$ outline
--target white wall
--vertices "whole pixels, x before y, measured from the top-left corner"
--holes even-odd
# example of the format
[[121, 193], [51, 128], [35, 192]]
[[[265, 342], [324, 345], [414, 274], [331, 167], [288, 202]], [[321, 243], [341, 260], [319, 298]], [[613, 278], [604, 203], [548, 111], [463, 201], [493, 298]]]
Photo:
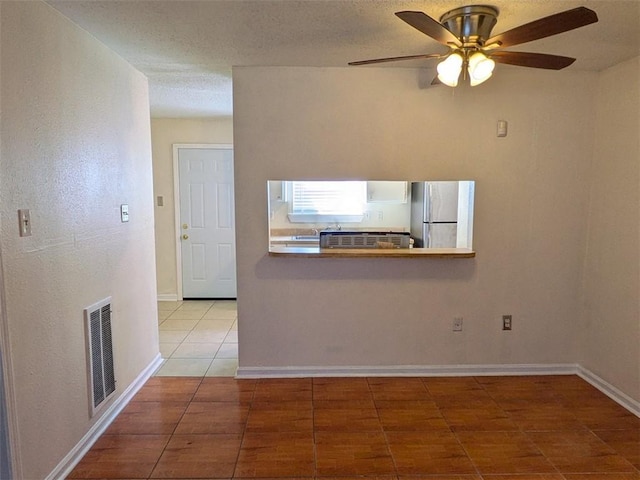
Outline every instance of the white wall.
[[154, 194], [157, 201], [157, 196], [163, 196], [164, 206], [155, 205], [155, 225], [157, 280], [158, 295], [162, 298], [171, 298], [177, 296], [176, 241], [173, 166], [173, 144], [180, 143], [205, 144], [231, 144], [233, 141], [232, 118], [183, 119], [153, 118], [151, 122], [153, 161]]
[[640, 402], [640, 130], [640, 58], [636, 58], [602, 72], [599, 77], [596, 99], [596, 114], [595, 144], [589, 201], [589, 226], [586, 238], [587, 250], [584, 273], [583, 321], [579, 330], [582, 341], [580, 364]]
[[[587, 181], [591, 159], [594, 109], [591, 99], [596, 90], [596, 74], [568, 71], [550, 72], [499, 66], [493, 79], [477, 88], [419, 88], [421, 72], [412, 69], [244, 67], [234, 68], [234, 140], [235, 146], [240, 367], [363, 366], [574, 363], [578, 357], [576, 329], [580, 322], [580, 288], [587, 214]], [[317, 259], [268, 257], [267, 249], [266, 179], [363, 178], [377, 179], [424, 178], [432, 180], [467, 179], [476, 181], [474, 236], [475, 259]], [[513, 314], [515, 328], [510, 333], [501, 331], [501, 314]], [[509, 137], [496, 138], [496, 120], [509, 121]], [[452, 333], [453, 317], [464, 316], [464, 332]]]
[[[43, 2], [1, 2], [1, 116], [0, 198], [2, 266], [4, 275], [5, 325], [8, 331], [15, 401], [23, 479], [46, 478], [86, 433], [97, 418], [89, 419], [83, 308], [112, 295], [114, 352], [118, 396], [123, 392], [158, 355], [148, 87], [144, 76]], [[28, 208], [31, 212], [33, 236], [18, 237], [17, 209]], [[130, 222], [121, 224], [119, 210], [121, 203], [129, 204]]]

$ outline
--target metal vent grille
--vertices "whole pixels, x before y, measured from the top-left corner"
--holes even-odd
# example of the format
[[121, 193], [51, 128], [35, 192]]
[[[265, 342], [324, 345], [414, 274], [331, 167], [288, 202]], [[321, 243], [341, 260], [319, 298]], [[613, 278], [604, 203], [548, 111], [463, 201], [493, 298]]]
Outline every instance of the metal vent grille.
[[410, 234], [406, 232], [339, 232], [320, 232], [320, 248], [409, 248]]
[[88, 378], [91, 395], [90, 402], [90, 413], [92, 417], [101, 405], [115, 392], [116, 386], [114, 371], [113, 351], [111, 321], [111, 297], [84, 310], [86, 323], [88, 359]]

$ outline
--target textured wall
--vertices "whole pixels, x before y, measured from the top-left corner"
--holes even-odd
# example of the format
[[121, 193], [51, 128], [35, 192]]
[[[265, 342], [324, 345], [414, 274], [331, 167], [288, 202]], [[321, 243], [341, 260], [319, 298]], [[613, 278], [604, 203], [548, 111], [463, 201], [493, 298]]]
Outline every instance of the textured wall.
[[[93, 424], [89, 418], [83, 308], [112, 295], [114, 347], [118, 394], [122, 393], [158, 353], [149, 114], [147, 81], [143, 76], [101, 44], [42, 2], [1, 2], [1, 42], [2, 46], [0, 198], [2, 265], [4, 271], [6, 310], [12, 363], [23, 478], [45, 478]], [[33, 236], [19, 238], [17, 211], [20, 207], [31, 210]], [[130, 223], [120, 223], [119, 207], [123, 203], [129, 204]]]
[[579, 330], [583, 342], [581, 362], [584, 366], [640, 402], [640, 137], [640, 57], [601, 72], [596, 99], [597, 119], [589, 204], [589, 223], [584, 278], [584, 322]]
[[[240, 67], [234, 69], [234, 122], [236, 185], [237, 236], [240, 367], [436, 365], [465, 364], [550, 364], [576, 361], [582, 267], [587, 214], [587, 179], [592, 155], [594, 74], [568, 71], [550, 72], [501, 66], [490, 81], [476, 88], [419, 88], [425, 83], [419, 70], [376, 68], [314, 68]], [[267, 256], [266, 179], [294, 178], [467, 179], [476, 180], [474, 244], [476, 259], [326, 259], [276, 258]], [[496, 138], [496, 120], [509, 121], [509, 137]], [[513, 314], [514, 331], [501, 332], [501, 314]], [[452, 333], [453, 317], [464, 316], [464, 332]]]
[[232, 118], [202, 119], [182, 119], [154, 118], [151, 122], [153, 160], [154, 196], [164, 196], [164, 207], [155, 206], [155, 229], [156, 249], [157, 283], [158, 295], [165, 298], [169, 298], [177, 295], [176, 245], [173, 164], [173, 144], [179, 143], [206, 144], [233, 144]]

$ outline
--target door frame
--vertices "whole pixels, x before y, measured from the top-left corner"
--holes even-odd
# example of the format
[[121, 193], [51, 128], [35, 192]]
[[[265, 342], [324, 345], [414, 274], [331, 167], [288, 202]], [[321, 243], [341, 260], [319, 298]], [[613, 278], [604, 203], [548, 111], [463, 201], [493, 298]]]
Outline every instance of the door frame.
[[22, 468], [20, 451], [19, 446], [19, 432], [16, 415], [17, 409], [17, 404], [15, 394], [13, 369], [6, 309], [4, 278], [2, 270], [0, 270], [0, 354], [1, 358], [0, 367], [2, 370], [0, 377], [2, 384], [0, 384], [0, 407], [5, 415], [5, 424], [1, 427], [3, 440], [7, 440], [7, 444], [0, 447], [6, 450], [2, 454], [7, 454], [9, 463], [8, 467], [11, 471], [12, 478], [22, 478]]
[[[182, 263], [182, 258], [180, 242], [181, 237], [180, 208], [180, 189], [179, 166], [179, 149], [186, 149], [234, 150], [233, 144], [222, 143], [208, 144], [173, 144], [173, 172], [174, 194], [174, 236], [176, 244], [176, 276], [177, 300], [182, 302], [183, 298]], [[234, 186], [234, 205], [235, 203], [235, 184]], [[235, 161], [234, 163], [234, 171], [235, 169]]]

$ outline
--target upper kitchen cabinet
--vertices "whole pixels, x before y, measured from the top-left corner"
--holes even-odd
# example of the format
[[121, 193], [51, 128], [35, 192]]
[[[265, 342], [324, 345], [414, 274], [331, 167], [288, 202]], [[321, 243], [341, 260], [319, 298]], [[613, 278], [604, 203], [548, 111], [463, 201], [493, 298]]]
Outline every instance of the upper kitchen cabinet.
[[408, 197], [408, 182], [402, 181], [367, 181], [367, 203], [407, 203]]

